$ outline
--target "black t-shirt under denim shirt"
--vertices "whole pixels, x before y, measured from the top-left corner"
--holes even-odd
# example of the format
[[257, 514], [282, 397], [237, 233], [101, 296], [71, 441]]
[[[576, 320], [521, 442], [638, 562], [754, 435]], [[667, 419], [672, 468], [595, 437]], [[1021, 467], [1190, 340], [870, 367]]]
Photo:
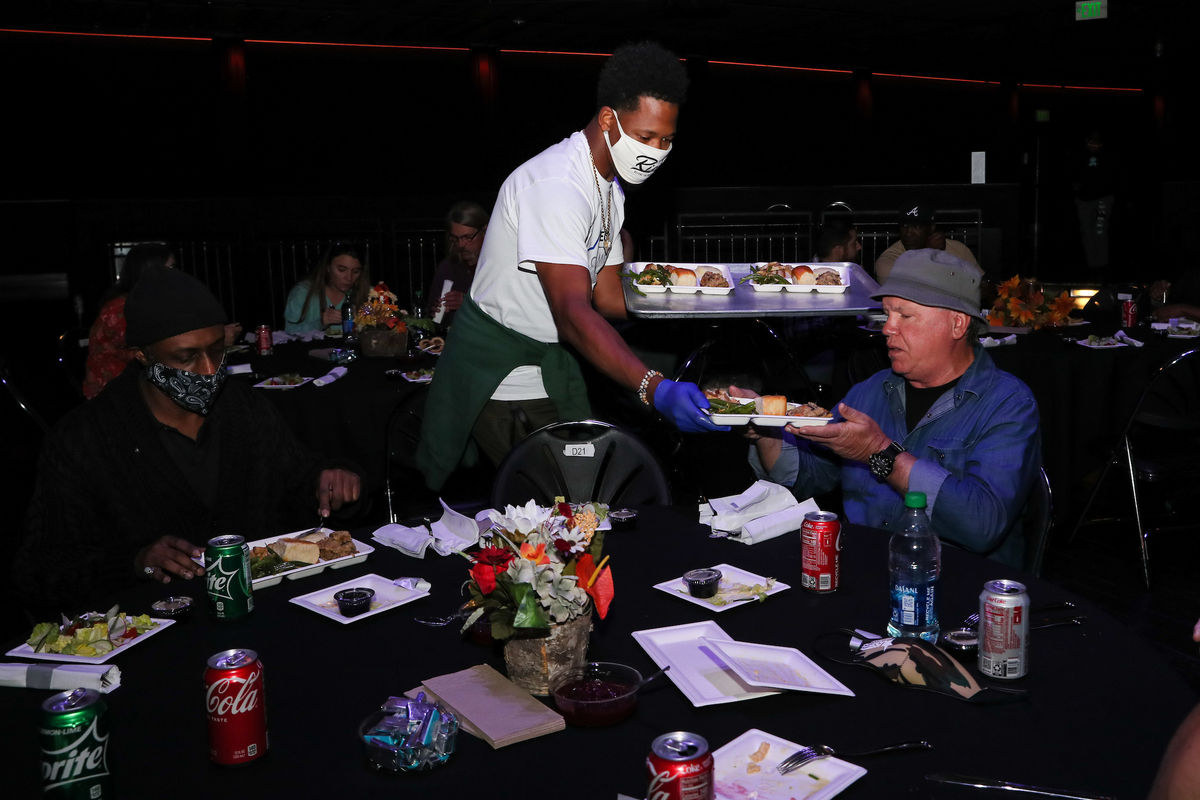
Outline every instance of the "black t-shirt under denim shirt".
[[938, 387], [917, 388], [906, 381], [905, 388], [905, 413], [907, 430], [911, 432], [939, 398], [959, 381], [960, 377]]

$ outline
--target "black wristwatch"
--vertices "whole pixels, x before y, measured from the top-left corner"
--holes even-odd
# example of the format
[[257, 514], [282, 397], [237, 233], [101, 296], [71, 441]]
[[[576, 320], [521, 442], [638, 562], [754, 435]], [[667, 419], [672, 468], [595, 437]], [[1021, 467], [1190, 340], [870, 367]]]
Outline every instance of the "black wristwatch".
[[899, 443], [892, 441], [888, 447], [870, 456], [868, 460], [869, 469], [874, 476], [881, 481], [887, 479], [893, 471], [896, 457], [906, 451]]

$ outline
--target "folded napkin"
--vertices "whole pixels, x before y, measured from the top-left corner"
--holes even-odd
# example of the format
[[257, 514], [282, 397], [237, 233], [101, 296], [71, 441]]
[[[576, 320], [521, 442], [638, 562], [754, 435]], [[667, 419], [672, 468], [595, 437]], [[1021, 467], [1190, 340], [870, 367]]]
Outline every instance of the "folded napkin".
[[1008, 336], [997, 338], [989, 336], [982, 336], [979, 340], [982, 347], [987, 348], [1008, 345], [1015, 345], [1017, 341], [1017, 334], [1009, 334]]
[[452, 552], [461, 551], [477, 543], [479, 539], [479, 526], [475, 519], [466, 516], [455, 511], [439, 498], [444, 511], [442, 518], [431, 525], [433, 539], [432, 548], [441, 555], [448, 555]]
[[787, 487], [764, 480], [758, 480], [741, 494], [713, 499], [709, 502], [700, 506], [700, 522], [711, 526], [713, 530], [729, 533], [740, 532], [745, 523], [787, 508], [797, 505], [798, 501]]
[[431, 546], [435, 552], [444, 556], [457, 551], [461, 551], [477, 543], [479, 539], [479, 525], [476, 520], [456, 512], [439, 498], [444, 511], [443, 516], [428, 529], [422, 526], [415, 528], [397, 524], [386, 524], [372, 533], [373, 540], [417, 558], [423, 558], [426, 549]]
[[340, 366], [334, 368], [327, 374], [314, 380], [313, 384], [317, 386], [325, 386], [335, 381], [344, 376], [347, 372], [347, 368]]
[[1113, 337], [1114, 339], [1135, 347], [1142, 347], [1144, 343], [1129, 336], [1122, 330], [1118, 330]]
[[120, 686], [120, 671], [117, 666], [104, 664], [40, 664], [2, 663], [0, 667], [0, 686], [56, 690], [72, 690], [78, 688], [96, 689], [104, 693], [111, 692]]
[[489, 665], [483, 664], [457, 672], [424, 680], [421, 687], [406, 692], [406, 696], [413, 697], [420, 691], [426, 691], [427, 698], [441, 704], [455, 714], [464, 730], [487, 741], [494, 749], [560, 730], [566, 726], [563, 717], [540, 702]]
[[731, 533], [729, 538], [749, 545], [768, 540], [799, 529], [807, 513], [820, 510], [815, 501], [811, 498], [798, 504], [747, 522], [743, 525], [740, 533]]
[[393, 523], [384, 525], [372, 533], [372, 539], [379, 543], [399, 550], [407, 555], [417, 558], [423, 558], [425, 550], [433, 540], [429, 530], [423, 526], [415, 528]]

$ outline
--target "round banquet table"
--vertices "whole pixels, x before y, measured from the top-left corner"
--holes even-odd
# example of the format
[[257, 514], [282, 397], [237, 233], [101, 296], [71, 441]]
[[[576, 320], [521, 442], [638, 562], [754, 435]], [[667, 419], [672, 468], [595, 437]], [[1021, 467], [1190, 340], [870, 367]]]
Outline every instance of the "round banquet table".
[[[358, 358], [348, 365], [345, 376], [324, 386], [309, 383], [293, 388], [263, 388], [258, 390], [267, 396], [302, 443], [321, 457], [347, 460], [365, 472], [368, 493], [382, 486], [386, 454], [385, 434], [393, 410], [408, 403], [419, 415], [426, 393], [427, 383], [410, 382], [401, 377], [387, 375], [388, 370], [409, 371], [436, 366], [436, 357], [420, 354], [413, 357]], [[312, 352], [339, 346], [338, 340], [320, 342], [291, 342], [276, 346], [270, 356], [243, 354], [230, 356], [230, 364], [250, 362], [252, 374], [231, 375], [230, 380], [246, 380], [257, 383], [267, 378], [289, 373], [315, 378], [325, 375], [337, 365], [326, 358], [315, 357]]]
[[[644, 760], [653, 737], [679, 728], [702, 734], [715, 750], [753, 727], [798, 743], [824, 743], [850, 751], [903, 740], [928, 739], [935, 750], [861, 760], [868, 773], [842, 793], [847, 798], [972, 796], [972, 790], [927, 783], [927, 772], [956, 772], [1131, 798], [1144, 797], [1172, 731], [1197, 701], [1195, 694], [1132, 633], [1095, 606], [1052, 585], [958, 550], [945, 549], [941, 599], [942, 622], [960, 619], [974, 609], [984, 580], [1004, 576], [1026, 580], [1034, 606], [1071, 599], [1088, 618], [1087, 624], [1031, 632], [1031, 675], [1012, 684], [1028, 689], [1028, 700], [986, 707], [891, 684], [869, 670], [821, 659], [812, 646], [818, 635], [843, 627], [882, 633], [887, 613], [885, 533], [849, 526], [843, 531], [842, 588], [821, 596], [800, 589], [799, 536], [794, 533], [751, 546], [709, 537], [692, 515], [668, 508], [644, 508], [636, 530], [609, 533], [605, 544], [615, 576], [616, 597], [607, 619], [595, 623], [589, 657], [627, 663], [648, 674], [655, 664], [630, 635], [633, 631], [712, 619], [735, 640], [798, 647], [857, 694], [853, 697], [793, 692], [697, 709], [664, 677], [642, 693], [635, 716], [611, 728], [566, 730], [496, 750], [462, 731], [452, 760], [430, 773], [396, 775], [368, 770], [356, 734], [358, 723], [390, 695], [399, 695], [429, 678], [487, 662], [504, 671], [498, 650], [470, 643], [451, 628], [433, 628], [414, 623], [414, 616], [447, 614], [458, 605], [467, 563], [456, 556], [413, 559], [380, 545], [364, 563], [260, 589], [252, 616], [236, 623], [208, 618], [202, 582], [139, 585], [119, 597], [125, 610], [141, 612], [156, 598], [185, 590], [199, 601], [194, 617], [114, 656], [124, 685], [106, 697], [111, 728], [110, 763], [119, 797], [206, 798], [221, 790], [248, 797], [379, 797], [390, 796], [534, 798], [563, 796], [612, 799], [620, 792], [640, 798], [645, 789]], [[264, 664], [271, 749], [268, 755], [246, 766], [225, 769], [208, 762], [202, 676], [207, 656], [232, 646], [256, 649]], [[289, 603], [287, 599], [366, 574], [427, 577], [433, 585], [430, 597], [345, 625]], [[651, 587], [690, 569], [723, 562], [786, 582], [793, 587], [767, 599], [715, 613]], [[49, 691], [10, 688], [0, 692], [8, 745], [0, 750], [8, 797], [36, 795], [38, 707]]]

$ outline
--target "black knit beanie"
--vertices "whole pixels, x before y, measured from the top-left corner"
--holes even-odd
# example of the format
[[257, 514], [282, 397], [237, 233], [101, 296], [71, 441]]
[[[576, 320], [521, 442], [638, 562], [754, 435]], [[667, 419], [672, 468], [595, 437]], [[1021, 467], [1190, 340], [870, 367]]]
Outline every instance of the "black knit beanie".
[[128, 296], [125, 307], [126, 329], [126, 343], [130, 346], [139, 347], [152, 344], [179, 334], [226, 323], [227, 317], [223, 308], [207, 287], [194, 277], [174, 268], [157, 268], [144, 273]]

